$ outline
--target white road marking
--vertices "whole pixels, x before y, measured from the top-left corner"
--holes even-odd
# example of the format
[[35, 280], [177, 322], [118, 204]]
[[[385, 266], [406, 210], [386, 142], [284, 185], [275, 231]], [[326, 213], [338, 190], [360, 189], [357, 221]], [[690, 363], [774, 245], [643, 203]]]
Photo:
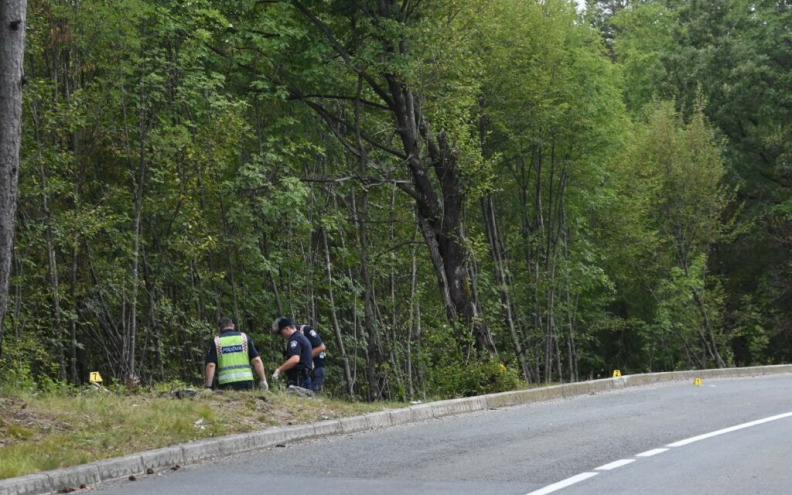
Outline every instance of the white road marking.
[[658, 449], [654, 449], [641, 453], [637, 454], [636, 457], [650, 457], [667, 451], [670, 449], [664, 448], [656, 448]]
[[669, 447], [678, 447], [723, 434], [751, 427], [773, 421], [790, 417], [792, 417], [792, 412], [787, 413], [762, 419], [738, 425], [708, 433], [672, 443], [667, 445]]
[[[670, 448], [660, 448], [654, 449], [637, 454], [635, 457], [650, 457], [667, 451], [671, 448], [684, 446], [705, 439], [781, 419], [792, 417], [792, 412], [786, 413], [745, 423], [738, 425], [693, 437], [666, 445]], [[585, 472], [526, 494], [527, 495], [546, 495], [562, 489], [597, 475], [597, 472]], [[596, 468], [599, 471], [611, 470], [631, 463], [638, 459], [621, 459]]]
[[545, 495], [567, 487], [579, 482], [590, 478], [599, 474], [595, 472], [585, 472], [561, 481], [529, 493], [526, 495]]
[[622, 460], [615, 461], [596, 468], [597, 471], [604, 470], [610, 470], [632, 463], [637, 459], [620, 459]]

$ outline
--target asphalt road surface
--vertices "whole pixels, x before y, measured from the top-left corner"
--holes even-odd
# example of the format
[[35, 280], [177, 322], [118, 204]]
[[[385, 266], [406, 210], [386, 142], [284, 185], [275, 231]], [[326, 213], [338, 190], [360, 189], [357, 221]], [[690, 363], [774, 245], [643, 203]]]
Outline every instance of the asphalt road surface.
[[214, 495], [222, 493], [353, 495], [427, 494], [580, 495], [586, 494], [675, 495], [789, 495], [792, 491], [792, 374], [750, 378], [708, 380], [699, 386], [685, 382], [675, 382], [448, 417], [368, 432], [312, 440], [223, 459], [162, 474], [140, 477], [136, 480], [102, 484], [94, 493], [119, 495], [156, 494], [179, 495]]

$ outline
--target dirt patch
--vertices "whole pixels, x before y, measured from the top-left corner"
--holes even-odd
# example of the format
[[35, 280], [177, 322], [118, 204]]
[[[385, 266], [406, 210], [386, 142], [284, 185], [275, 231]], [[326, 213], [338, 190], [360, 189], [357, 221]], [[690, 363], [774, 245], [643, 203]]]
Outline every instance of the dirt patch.
[[20, 442], [26, 442], [35, 441], [46, 435], [69, 430], [69, 425], [52, 417], [38, 413], [29, 409], [25, 401], [3, 398], [0, 403], [0, 447], [5, 447]]

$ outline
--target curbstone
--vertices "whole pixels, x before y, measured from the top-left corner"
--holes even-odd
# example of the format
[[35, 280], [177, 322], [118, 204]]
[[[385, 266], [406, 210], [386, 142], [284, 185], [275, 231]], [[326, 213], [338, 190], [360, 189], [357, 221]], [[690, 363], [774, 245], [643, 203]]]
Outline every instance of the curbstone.
[[58, 491], [67, 487], [75, 488], [84, 485], [94, 485], [102, 481], [98, 468], [95, 464], [87, 464], [85, 465], [75, 466], [68, 468], [64, 468], [47, 472], [50, 482], [50, 491]]
[[482, 396], [473, 397], [440, 401], [432, 404], [434, 417], [439, 417], [458, 414], [468, 412], [484, 410], [487, 408], [487, 400]]
[[400, 409], [396, 409], [390, 410], [388, 412], [390, 416], [392, 425], [405, 424], [413, 421], [413, 411], [409, 408], [404, 408]]
[[223, 456], [246, 452], [254, 449], [258, 446], [257, 437], [246, 434], [236, 434], [231, 436], [222, 437], [222, 441], [220, 444], [220, 448]]
[[247, 435], [256, 437], [256, 441], [260, 446], [260, 448], [266, 448], [284, 444], [290, 441], [306, 438], [313, 436], [315, 430], [312, 425], [304, 425], [302, 426], [290, 426], [255, 432]]
[[314, 436], [321, 436], [341, 434], [343, 432], [341, 424], [339, 420], [328, 420], [314, 424]]
[[487, 406], [491, 409], [514, 405], [516, 396], [522, 397], [527, 400], [529, 395], [524, 391], [518, 391], [514, 392], [503, 392], [489, 395], [487, 398]]
[[181, 446], [182, 453], [185, 464], [188, 464], [221, 456], [224, 452], [223, 447], [224, 440], [220, 438], [214, 438], [216, 439], [202, 440], [188, 443]]
[[51, 484], [50, 477], [45, 473], [38, 473], [14, 478], [9, 478], [4, 480], [0, 480], [0, 495], [36, 495], [46, 493], [53, 491]]
[[424, 420], [431, 419], [435, 418], [434, 417], [433, 409], [430, 403], [426, 404], [423, 404], [411, 406], [408, 408], [411, 412], [413, 422], [418, 422]]
[[181, 447], [168, 447], [159, 449], [142, 452], [139, 456], [141, 459], [143, 470], [150, 469], [157, 469], [165, 467], [171, 467], [175, 465], [180, 465], [184, 463], [183, 451], [182, 451]]
[[561, 385], [551, 386], [532, 389], [498, 393], [486, 396], [488, 408], [497, 408], [537, 402], [542, 401], [563, 398], [563, 389]]
[[590, 386], [590, 393], [597, 393], [612, 390], [623, 386], [623, 382], [619, 379], [622, 377], [618, 377], [614, 378], [610, 378], [594, 380], [588, 382]]
[[135, 454], [122, 457], [93, 462], [97, 469], [101, 480], [104, 481], [123, 477], [144, 472], [143, 462], [140, 454]]
[[576, 382], [568, 384], [562, 386], [562, 393], [564, 398], [577, 396], [582, 395], [589, 395], [592, 390], [590, 382]]
[[563, 398], [563, 385], [557, 385], [555, 386], [544, 387], [532, 390], [533, 393], [525, 403], [533, 403], [552, 400], [555, 400]]
[[381, 412], [370, 413], [365, 415], [369, 429], [383, 428], [387, 427], [392, 426], [391, 417], [388, 411], [379, 411]]
[[343, 418], [339, 420], [341, 427], [342, 433], [345, 434], [357, 432], [366, 430], [368, 427], [368, 423], [365, 416], [355, 416], [351, 417]]

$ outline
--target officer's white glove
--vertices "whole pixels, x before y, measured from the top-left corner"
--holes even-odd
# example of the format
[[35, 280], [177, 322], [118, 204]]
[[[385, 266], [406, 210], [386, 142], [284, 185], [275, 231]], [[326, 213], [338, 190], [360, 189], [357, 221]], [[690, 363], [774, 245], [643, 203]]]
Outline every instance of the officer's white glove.
[[265, 380], [261, 380], [259, 383], [259, 389], [266, 392], [267, 391], [269, 390], [268, 382]]
[[277, 380], [279, 377], [281, 373], [280, 369], [276, 369], [273, 374], [272, 377], [273, 380]]

